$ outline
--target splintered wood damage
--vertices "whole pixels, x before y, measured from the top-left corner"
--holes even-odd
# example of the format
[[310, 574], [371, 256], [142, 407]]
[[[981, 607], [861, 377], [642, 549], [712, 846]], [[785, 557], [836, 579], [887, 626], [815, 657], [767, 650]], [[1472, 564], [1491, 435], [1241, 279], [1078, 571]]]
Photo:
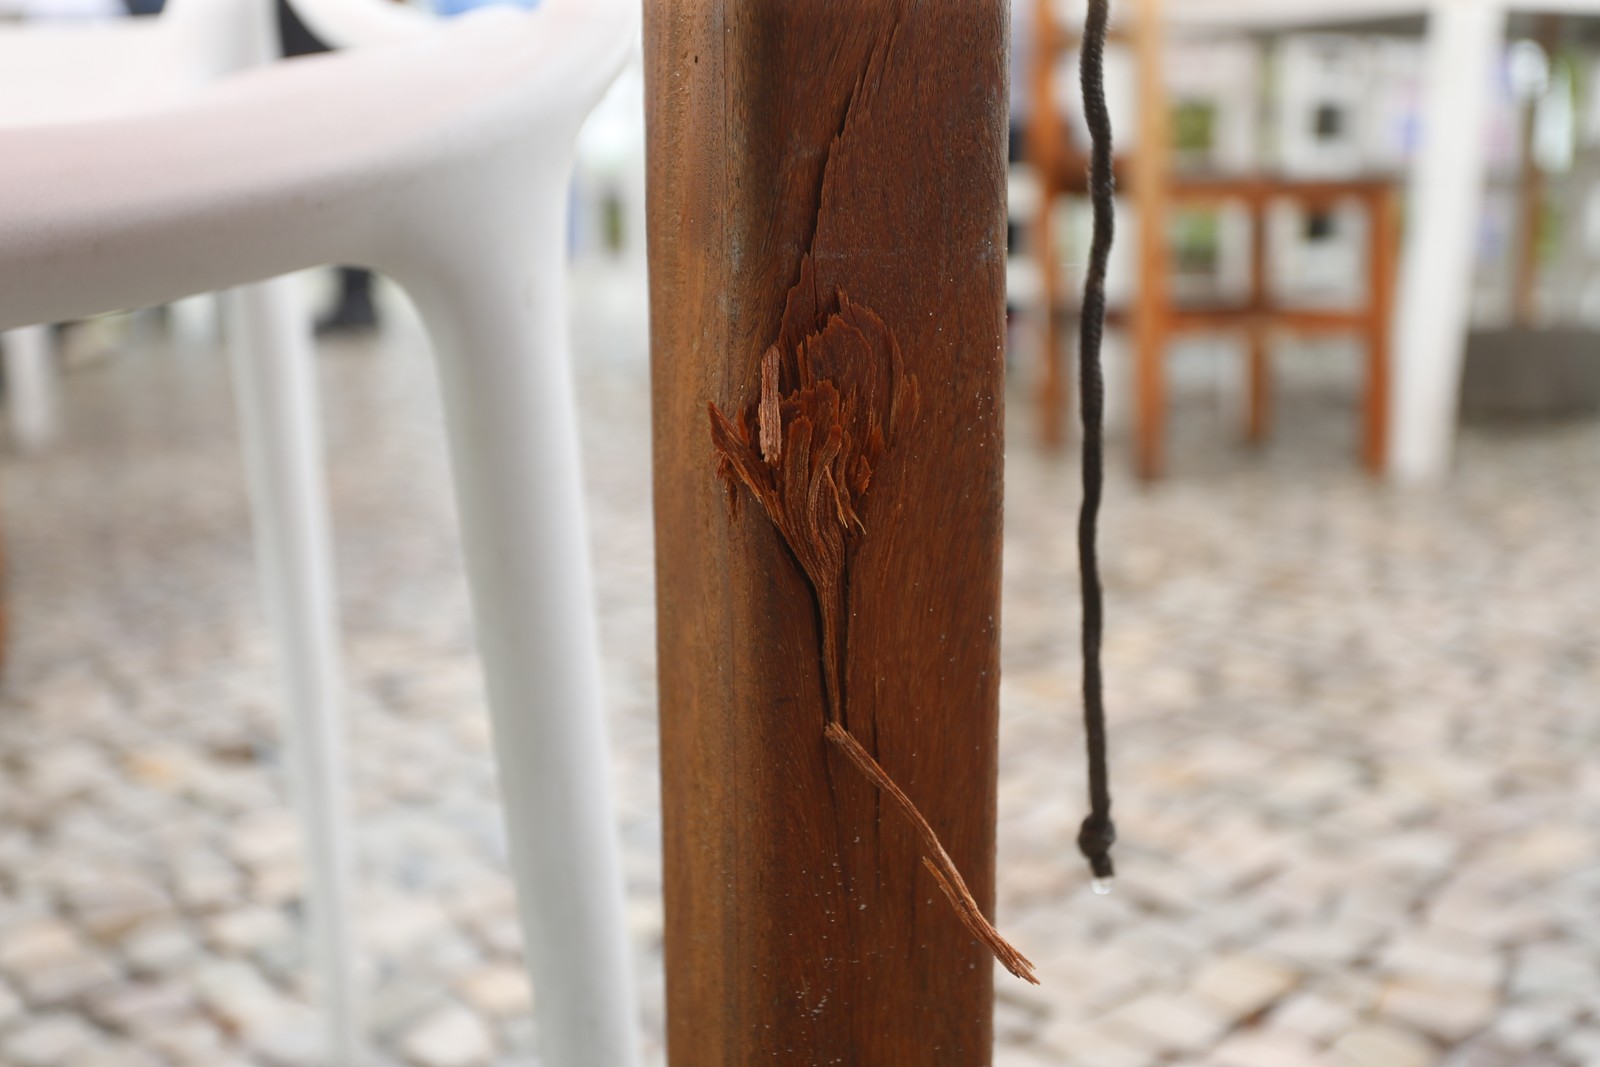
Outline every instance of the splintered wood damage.
[[890, 799], [923, 841], [924, 861], [961, 920], [1014, 975], [1036, 984], [1031, 964], [986, 919], [952, 859], [918, 807], [849, 731], [848, 701], [843, 684], [852, 546], [868, 534], [859, 506], [906, 421], [915, 417], [919, 392], [892, 331], [872, 309], [853, 301], [843, 289], [820, 295], [810, 254], [802, 260], [799, 280], [788, 293], [778, 339], [761, 357], [759, 395], [732, 419], [711, 403], [709, 413], [718, 474], [729, 492], [730, 508], [737, 512], [741, 486], [757, 500], [786, 543], [813, 590], [820, 624], [820, 654], [825, 693], [824, 735], [878, 791]]

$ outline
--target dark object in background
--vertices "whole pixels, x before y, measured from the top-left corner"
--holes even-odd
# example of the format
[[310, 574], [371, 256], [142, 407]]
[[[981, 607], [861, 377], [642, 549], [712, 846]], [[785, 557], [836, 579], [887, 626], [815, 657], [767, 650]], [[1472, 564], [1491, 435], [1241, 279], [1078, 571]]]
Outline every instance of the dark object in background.
[[340, 299], [333, 312], [317, 321], [315, 328], [318, 335], [362, 332], [375, 329], [377, 325], [376, 309], [372, 296], [372, 273], [360, 268], [340, 267]]
[[[376, 309], [372, 299], [372, 278], [369, 271], [343, 266], [340, 270], [340, 288], [338, 302], [333, 311], [316, 322], [316, 331], [319, 335], [364, 332], [377, 327]], [[304, 25], [286, 0], [277, 0], [277, 14], [282, 53], [286, 58], [326, 52], [332, 50]]]
[[1460, 418], [1475, 421], [1586, 416], [1600, 413], [1600, 331], [1577, 327], [1530, 328], [1509, 327], [1471, 332], [1467, 344], [1461, 385]]
[[[319, 53], [331, 50], [304, 26], [286, 0], [277, 0], [276, 6], [282, 53], [286, 57]], [[165, 0], [124, 0], [125, 6], [130, 15], [139, 16], [159, 15], [164, 9]]]
[[[338, 304], [330, 314], [318, 320], [316, 330], [318, 334], [363, 332], [377, 328], [376, 310], [372, 297], [372, 280], [370, 272], [358, 268], [340, 267], [340, 290]], [[291, 57], [332, 51], [329, 47], [314, 35], [301, 21], [286, 0], [277, 0], [276, 6], [282, 56]], [[165, 0], [124, 0], [129, 14], [137, 16], [159, 15], [163, 9]]]
[[276, 7], [282, 54], [286, 57], [300, 56], [331, 51], [332, 49], [315, 36], [299, 19], [287, 0], [277, 0]]

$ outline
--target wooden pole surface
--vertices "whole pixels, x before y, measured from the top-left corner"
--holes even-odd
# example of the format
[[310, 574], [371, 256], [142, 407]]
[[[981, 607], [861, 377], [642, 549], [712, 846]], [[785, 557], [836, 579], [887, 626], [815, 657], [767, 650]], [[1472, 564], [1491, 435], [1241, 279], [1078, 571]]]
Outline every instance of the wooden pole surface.
[[993, 912], [1001, 505], [1008, 26], [1006, 0], [645, 0], [654, 442], [669, 1060], [680, 1067], [747, 1067], [751, 1064], [988, 1064], [994, 973], [989, 951], [956, 913], [924, 861], [929, 849], [908, 818], [824, 730], [845, 729], [920, 808], [984, 913]]

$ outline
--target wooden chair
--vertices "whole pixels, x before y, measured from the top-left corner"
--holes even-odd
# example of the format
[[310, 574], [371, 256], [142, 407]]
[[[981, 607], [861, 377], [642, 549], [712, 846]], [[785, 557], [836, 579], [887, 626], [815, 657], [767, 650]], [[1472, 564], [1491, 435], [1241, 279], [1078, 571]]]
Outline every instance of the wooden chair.
[[[1272, 394], [1269, 341], [1275, 336], [1338, 333], [1357, 334], [1364, 342], [1366, 361], [1359, 446], [1360, 461], [1372, 474], [1382, 474], [1387, 445], [1390, 365], [1389, 339], [1399, 246], [1398, 199], [1394, 184], [1386, 179], [1305, 180], [1278, 178], [1239, 178], [1171, 183], [1140, 199], [1143, 220], [1163, 220], [1174, 205], [1209, 207], [1240, 202], [1248, 209], [1252, 239], [1248, 300], [1237, 306], [1188, 307], [1172, 301], [1165, 290], [1171, 252], [1165, 240], [1140, 241], [1141, 294], [1133, 312], [1135, 351], [1136, 462], [1139, 475], [1148, 479], [1161, 475], [1166, 431], [1165, 347], [1171, 338], [1186, 333], [1239, 332], [1247, 339], [1246, 439], [1256, 444], [1265, 439], [1270, 427]], [[1353, 201], [1367, 218], [1367, 291], [1361, 304], [1347, 310], [1278, 305], [1269, 294], [1266, 236], [1269, 208], [1285, 201], [1311, 212], [1322, 212]]]
[[[1131, 311], [1114, 312], [1112, 319], [1130, 326], [1133, 344], [1133, 403], [1136, 470], [1150, 480], [1162, 474], [1167, 416], [1165, 354], [1172, 337], [1203, 332], [1241, 332], [1247, 339], [1248, 380], [1245, 436], [1254, 443], [1265, 438], [1270, 422], [1271, 379], [1268, 340], [1272, 335], [1341, 332], [1359, 334], [1368, 350], [1359, 455], [1368, 470], [1381, 474], [1386, 451], [1389, 380], [1389, 337], [1400, 240], [1395, 182], [1385, 178], [1311, 180], [1263, 174], [1229, 177], [1176, 175], [1171, 166], [1169, 106], [1162, 76], [1162, 0], [1138, 0], [1136, 20], [1123, 37], [1133, 44], [1139, 104], [1136, 152], [1118, 161], [1118, 177], [1132, 182], [1132, 207], [1139, 220], [1137, 254], [1138, 296]], [[1060, 349], [1060, 262], [1052, 242], [1052, 218], [1059, 198], [1085, 195], [1087, 163], [1071, 145], [1054, 106], [1056, 60], [1076, 39], [1057, 23], [1054, 0], [1038, 0], [1030, 150], [1039, 171], [1042, 193], [1035, 239], [1043, 281], [1043, 352], [1037, 392], [1040, 438], [1047, 447], [1063, 440], [1067, 394]], [[1310, 309], [1275, 303], [1269, 291], [1265, 235], [1268, 209], [1285, 200], [1313, 212], [1355, 202], [1367, 218], [1367, 291], [1359, 307], [1347, 310]], [[1207, 207], [1239, 203], [1247, 209], [1252, 235], [1247, 299], [1239, 305], [1185, 305], [1174, 302], [1170, 291], [1171, 255], [1167, 223], [1176, 207]]]

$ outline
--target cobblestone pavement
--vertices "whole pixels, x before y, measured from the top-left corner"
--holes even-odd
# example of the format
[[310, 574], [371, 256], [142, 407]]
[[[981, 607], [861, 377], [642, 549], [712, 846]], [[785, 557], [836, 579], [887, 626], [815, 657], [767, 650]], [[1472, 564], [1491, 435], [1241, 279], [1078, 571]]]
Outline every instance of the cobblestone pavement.
[[[1222, 1067], [1593, 1067], [1600, 1064], [1600, 493], [1600, 427], [1549, 427], [1469, 435], [1450, 491], [1404, 495], [1372, 487], [1349, 467], [1349, 405], [1310, 396], [1286, 404], [1280, 439], [1258, 457], [1242, 452], [1202, 406], [1179, 409], [1173, 478], [1151, 492], [1114, 479], [1106, 522], [1110, 685], [1122, 876], [1113, 896], [1093, 897], [1071, 843], [1082, 808], [1081, 734], [1075, 723], [1074, 465], [1035, 454], [1017, 420], [1008, 475], [1000, 926], [1041, 965], [1038, 990], [998, 975], [997, 1062], [1001, 1067], [1195, 1065]], [[0, 1057], [5, 1067], [308, 1067], [316, 1062], [299, 927], [297, 833], [283, 797], [274, 679], [256, 590], [226, 382], [214, 354], [149, 344], [68, 377], [69, 438], [49, 454], [0, 464], [13, 634], [0, 715]], [[431, 377], [414, 341], [329, 348], [322, 362], [345, 629], [372, 1023], [384, 1062], [425, 1067], [526, 1066], [537, 1063], [449, 501]], [[589, 367], [583, 385], [604, 640], [632, 925], [654, 1058], [661, 1028], [659, 868], [646, 405], [638, 367]]]

